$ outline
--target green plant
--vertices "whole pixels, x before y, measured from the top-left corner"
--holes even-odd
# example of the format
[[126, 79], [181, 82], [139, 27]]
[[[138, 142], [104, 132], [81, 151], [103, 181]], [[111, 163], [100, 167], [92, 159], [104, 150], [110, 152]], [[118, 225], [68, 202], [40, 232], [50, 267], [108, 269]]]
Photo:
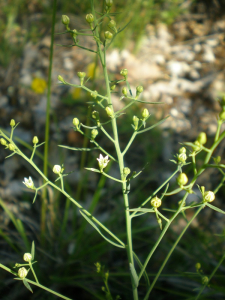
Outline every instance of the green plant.
[[[137, 136], [147, 133], [166, 120], [167, 117], [149, 127], [150, 112], [145, 108], [132, 117], [132, 124], [133, 132], [126, 146], [122, 150], [119, 140], [119, 134], [118, 119], [132, 106], [138, 103], [153, 104], [161, 104], [141, 100], [142, 86], [137, 86], [134, 96], [128, 81], [128, 69], [121, 70], [121, 80], [110, 80], [106, 63], [106, 51], [112, 42], [123, 29], [117, 28], [116, 23], [111, 21], [115, 14], [110, 12], [113, 0], [105, 0], [104, 13], [97, 13], [91, 0], [91, 13], [86, 16], [90, 29], [78, 31], [70, 28], [70, 19], [66, 16], [61, 17], [66, 29], [64, 33], [70, 34], [73, 40], [73, 46], [95, 53], [98, 57], [102, 66], [105, 82], [106, 92], [101, 93], [88, 87], [85, 72], [77, 72], [81, 83], [77, 85], [67, 83], [61, 75], [57, 77], [62, 84], [82, 89], [90, 94], [91, 119], [95, 126], [85, 125], [75, 116], [73, 120], [73, 129], [90, 140], [90, 147], [76, 148], [63, 145], [58, 146], [74, 151], [98, 151], [98, 157], [95, 157], [98, 168], [90, 167], [84, 168], [88, 171], [100, 174], [102, 179], [99, 183], [99, 189], [105, 183], [101, 182], [109, 178], [121, 187], [121, 193], [124, 203], [123, 210], [126, 230], [116, 234], [111, 231], [112, 222], [116, 222], [116, 215], [107, 226], [94, 217], [94, 210], [99, 200], [99, 194], [95, 193], [93, 199], [93, 204], [88, 211], [67, 190], [65, 179], [69, 174], [64, 172], [64, 166], [59, 164], [53, 166], [53, 172], [57, 177], [54, 183], [47, 177], [46, 172], [42, 172], [34, 161], [37, 148], [41, 146], [36, 136], [33, 140], [33, 150], [30, 156], [25, 155], [14, 141], [14, 131], [17, 125], [13, 119], [10, 121], [11, 131], [9, 135], [1, 130], [1, 144], [12, 153], [8, 157], [16, 154], [20, 156], [32, 166], [43, 180], [43, 184], [36, 188], [31, 177], [24, 179], [24, 185], [35, 193], [33, 203], [36, 201], [37, 196], [42, 189], [48, 186], [53, 187], [58, 192], [65, 196], [67, 200], [63, 223], [63, 231], [68, 218], [68, 211], [70, 202], [76, 206], [84, 220], [81, 225], [77, 241], [80, 242], [85, 233], [84, 229], [89, 223], [103, 239], [104, 243], [103, 247], [97, 246], [97, 255], [106, 245], [105, 241], [119, 249], [121, 255], [127, 255], [126, 273], [129, 272], [132, 296], [135, 300], [139, 299], [139, 290], [141, 290], [141, 297], [145, 300], [149, 299], [151, 293], [164, 268], [176, 247], [191, 224], [204, 208], [209, 208], [220, 213], [225, 214], [222, 210], [211, 204], [215, 200], [215, 196], [225, 182], [224, 165], [220, 163], [221, 157], [212, 157], [215, 150], [225, 137], [225, 132], [221, 132], [221, 127], [225, 120], [225, 99], [221, 100], [221, 111], [218, 118], [218, 128], [212, 145], [206, 148], [207, 136], [201, 132], [194, 143], [188, 142], [184, 143], [172, 161], [176, 166], [175, 172], [143, 200], [138, 198], [138, 207], [131, 208], [129, 197], [132, 190], [132, 185], [135, 180], [142, 172], [131, 171], [129, 167], [125, 165], [125, 159], [129, 154], [130, 147]], [[154, 215], [160, 229], [161, 233], [151, 245], [143, 263], [134, 249], [134, 237], [136, 233], [131, 224], [144, 215]], [[179, 215], [183, 215], [186, 219], [186, 225], [170, 247], [168, 253], [163, 259], [156, 274], [154, 274], [152, 282], [150, 282], [146, 269], [153, 256], [157, 251], [167, 232]], [[70, 299], [40, 284], [33, 267], [35, 250], [32, 242], [31, 253], [25, 253], [24, 259], [27, 264], [16, 264], [15, 267], [23, 268], [16, 272], [1, 264], [1, 268], [16, 276], [16, 280], [22, 280], [25, 286], [31, 291], [30, 283], [64, 299]], [[188, 196], [194, 193], [193, 189], [200, 175], [209, 168], [219, 169], [222, 174], [222, 180], [213, 191], [206, 190], [205, 186], [199, 186], [200, 200], [186, 205]], [[109, 273], [104, 271], [100, 263], [96, 263], [97, 273], [101, 274], [104, 284], [103, 292], [106, 299], [119, 299], [119, 295], [113, 296], [108, 283]], [[115, 111], [111, 96], [115, 89], [124, 83], [120, 101], [129, 101], [122, 109]], [[202, 276], [202, 286], [195, 298], [198, 299], [225, 258], [224, 254], [212, 272], [210, 276]], [[85, 35], [92, 36], [96, 42], [96, 50], [84, 47], [79, 44], [79, 35]], [[103, 133], [115, 149], [112, 153], [97, 142], [98, 136]], [[181, 193], [181, 200], [177, 203], [172, 203], [168, 209], [164, 207], [165, 213], [160, 208], [165, 205], [167, 197], [175, 195]], [[100, 35], [99, 28], [104, 17], [110, 24], [110, 31], [105, 29], [103, 39]], [[27, 246], [27, 238], [24, 234], [23, 226], [11, 216], [14, 224]], [[116, 164], [119, 170], [120, 178], [115, 178], [109, 174], [109, 168], [111, 164]], [[80, 243], [78, 247], [85, 253], [83, 258], [96, 249], [85, 248], [85, 244]], [[178, 187], [169, 191], [169, 183], [175, 175]], [[193, 173], [190, 181], [184, 170], [187, 165], [190, 165]], [[26, 278], [28, 271], [24, 266], [29, 267], [34, 276], [35, 282]], [[188, 219], [184, 214], [189, 210], [194, 210], [193, 215]], [[198, 153], [205, 154], [204, 162], [198, 161]], [[197, 274], [201, 276], [200, 267], [196, 266]], [[146, 281], [142, 288], [142, 277]], [[104, 298], [102, 296], [94, 295], [100, 299]], [[107, 120], [103, 122], [104, 115]], [[140, 228], [144, 231], [147, 228]], [[210, 162], [214, 159], [214, 163]]]

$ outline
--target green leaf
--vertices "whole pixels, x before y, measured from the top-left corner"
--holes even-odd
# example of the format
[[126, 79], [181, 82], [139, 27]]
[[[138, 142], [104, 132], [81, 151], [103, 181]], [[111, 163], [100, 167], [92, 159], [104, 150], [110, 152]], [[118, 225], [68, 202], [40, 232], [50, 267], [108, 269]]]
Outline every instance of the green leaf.
[[220, 213], [225, 214], [225, 212], [222, 210], [208, 203], [205, 203], [207, 206], [216, 211]]
[[138, 287], [139, 283], [139, 279], [133, 264], [131, 263], [129, 264], [132, 277], [133, 281], [132, 279], [134, 286], [135, 284], [136, 289]]
[[154, 212], [154, 210], [153, 209], [141, 208], [137, 208], [133, 209], [129, 209], [129, 211], [132, 211], [137, 212], [135, 211], [139, 212], [138, 211], [147, 213], [150, 212]]
[[93, 168], [84, 168], [87, 170], [94, 172], [101, 173], [100, 170]]
[[26, 279], [23, 279], [24, 286], [31, 292], [33, 293], [33, 292], [29, 284]]
[[[141, 262], [135, 252], [133, 252], [134, 257], [141, 270], [143, 269], [143, 266]], [[147, 286], [150, 286], [150, 284], [148, 276], [146, 270], [145, 270], [143, 274], [147, 284]]]
[[34, 204], [36, 200], [38, 190], [36, 189], [34, 198], [32, 203]]
[[35, 146], [37, 147], [36, 148], [41, 146], [46, 143], [44, 142]]
[[32, 260], [33, 262], [35, 255], [35, 244], [33, 240], [31, 250]]
[[80, 210], [79, 211], [84, 218], [89, 222], [91, 226], [93, 226], [100, 235], [107, 241], [113, 245], [120, 248], [125, 248], [125, 247], [114, 242], [109, 239], [104, 235], [103, 234], [100, 230], [89, 217]]
[[66, 146], [62, 145], [57, 145], [60, 147], [75, 151], [91, 151], [99, 148], [96, 147], [92, 148], [79, 148]]

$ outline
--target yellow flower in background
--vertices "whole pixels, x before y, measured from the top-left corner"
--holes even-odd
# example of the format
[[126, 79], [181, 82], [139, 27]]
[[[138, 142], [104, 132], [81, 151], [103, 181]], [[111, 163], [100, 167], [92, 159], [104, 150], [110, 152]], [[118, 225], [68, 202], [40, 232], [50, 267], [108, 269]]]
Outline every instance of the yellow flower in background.
[[43, 94], [47, 86], [47, 82], [42, 78], [34, 78], [31, 84], [31, 88], [35, 93], [39, 94]]
[[97, 76], [98, 72], [98, 68], [97, 66], [95, 71], [95, 63], [93, 62], [94, 63], [90, 63], [87, 67], [87, 75], [88, 79], [90, 77], [92, 80], [94, 77], [94, 72], [95, 72]]
[[75, 100], [80, 98], [81, 92], [82, 89], [80, 88], [74, 88], [71, 93], [73, 99]]

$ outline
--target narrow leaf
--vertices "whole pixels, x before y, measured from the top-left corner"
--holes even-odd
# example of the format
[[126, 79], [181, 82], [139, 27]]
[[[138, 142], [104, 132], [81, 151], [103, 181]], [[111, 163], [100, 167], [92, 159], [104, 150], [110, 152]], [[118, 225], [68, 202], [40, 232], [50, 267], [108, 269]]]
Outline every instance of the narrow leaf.
[[99, 173], [101, 173], [100, 170], [93, 168], [84, 168], [87, 170]]
[[[142, 271], [143, 267], [143, 266], [141, 262], [135, 252], [133, 252], [134, 257], [136, 261], [139, 266], [139, 267]], [[146, 270], [145, 270], [143, 274], [147, 284], [147, 286], [150, 286], [150, 284], [148, 276]]]
[[35, 255], [35, 244], [33, 240], [31, 250], [32, 260], [33, 262]]
[[29, 284], [26, 279], [23, 279], [24, 286], [31, 292], [33, 293], [33, 292]]
[[222, 210], [208, 203], [206, 203], [207, 206], [216, 211], [220, 213], [225, 214], [225, 212]]
[[100, 230], [94, 223], [91, 219], [80, 210], [79, 211], [84, 218], [88, 221], [91, 226], [95, 228], [98, 233], [107, 241], [113, 245], [120, 248], [124, 248], [125, 247], [114, 242], [109, 239], [104, 235], [102, 233]]
[[152, 126], [148, 128], [138, 131], [137, 135], [138, 134], [139, 134], [150, 130], [164, 122], [166, 119], [170, 117], [171, 116], [168, 116], [158, 122]]
[[133, 281], [133, 283], [135, 286], [135, 288], [137, 288], [139, 284], [139, 279], [133, 264], [132, 263], [128, 264], [130, 265], [130, 269]]
[[60, 147], [75, 151], [91, 151], [99, 148], [96, 147], [92, 148], [79, 148], [66, 146], [62, 145], [57, 145]]

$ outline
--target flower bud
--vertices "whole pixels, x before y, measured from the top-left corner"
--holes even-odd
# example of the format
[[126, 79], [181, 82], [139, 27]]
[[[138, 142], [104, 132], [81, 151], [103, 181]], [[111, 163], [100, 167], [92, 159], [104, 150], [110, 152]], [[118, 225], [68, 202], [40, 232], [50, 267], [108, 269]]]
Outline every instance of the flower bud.
[[215, 163], [218, 164], [219, 164], [221, 160], [221, 156], [216, 156], [218, 157], [213, 158]]
[[199, 143], [200, 142], [196, 140], [194, 143], [194, 145], [192, 147], [193, 151], [199, 151], [200, 150], [202, 145]]
[[99, 118], [99, 112], [97, 111], [93, 111], [92, 114], [92, 118], [96, 120], [100, 119]]
[[200, 263], [196, 263], [195, 267], [197, 272], [199, 270], [201, 269], [201, 264]]
[[84, 79], [86, 75], [86, 73], [84, 72], [77, 72], [77, 74], [80, 79], [81, 87], [83, 85]]
[[2, 138], [1, 137], [0, 142], [3, 146], [6, 146], [7, 144], [6, 140]]
[[79, 125], [79, 123], [80, 123], [78, 118], [74, 118], [73, 120], [73, 124], [77, 129]]
[[185, 163], [187, 158], [186, 153], [180, 153], [177, 157], [179, 162], [184, 163]]
[[93, 129], [91, 132], [91, 139], [94, 140], [98, 134], [98, 130], [97, 129]]
[[156, 208], [160, 207], [162, 203], [161, 198], [160, 200], [157, 196], [151, 199], [151, 205], [155, 208]]
[[186, 149], [187, 148], [183, 147], [179, 149], [179, 153], [186, 153]]
[[39, 141], [37, 136], [34, 136], [33, 139], [33, 144], [35, 144], [36, 145]]
[[23, 279], [27, 276], [28, 272], [26, 268], [23, 267], [19, 269], [18, 272], [18, 278], [19, 276], [22, 280]]
[[207, 284], [209, 280], [207, 276], [203, 276], [202, 279], [202, 284], [205, 285]]
[[127, 97], [128, 92], [126, 88], [127, 87], [123, 87], [122, 92], [125, 97]]
[[89, 24], [94, 22], [94, 16], [91, 14], [87, 14], [86, 16], [86, 20]]
[[133, 116], [133, 121], [135, 128], [136, 131], [138, 128], [139, 118], [135, 116]]
[[177, 176], [177, 181], [178, 185], [182, 186], [187, 184], [188, 180], [188, 178], [186, 174], [184, 173], [180, 173], [178, 177]]
[[220, 120], [225, 121], [225, 111], [221, 111], [223, 112], [220, 112], [219, 117]]
[[110, 20], [109, 24], [108, 22], [108, 27], [114, 31], [115, 32], [117, 32], [116, 26], [116, 22], [114, 20]]
[[11, 127], [13, 128], [15, 125], [15, 120], [13, 119], [11, 119], [10, 124]]
[[206, 191], [204, 194], [204, 202], [213, 202], [215, 199], [215, 194], [211, 191]]
[[207, 141], [207, 137], [205, 132], [202, 132], [198, 135], [197, 140], [201, 145], [204, 145]]
[[143, 87], [141, 86], [137, 86], [136, 89], [136, 97], [134, 98], [138, 99], [137, 98], [143, 91]]
[[110, 88], [111, 91], [115, 90], [116, 86], [117, 85], [112, 85]]
[[58, 75], [58, 80], [63, 83], [65, 84], [66, 83], [62, 76], [60, 75]]
[[96, 264], [95, 262], [96, 270], [97, 268], [96, 272], [99, 273], [100, 273], [101, 269], [101, 265], [98, 261]]
[[8, 146], [8, 148], [10, 151], [14, 151], [15, 150], [15, 146], [14, 145], [10, 143]]
[[90, 95], [91, 95], [91, 98], [92, 96], [95, 100], [97, 97], [98, 93], [95, 89], [95, 91], [92, 91]]
[[105, 110], [107, 114], [109, 117], [113, 117], [113, 111], [110, 107], [106, 107]]
[[28, 262], [32, 261], [32, 255], [29, 253], [25, 253], [23, 257], [24, 261]]
[[65, 24], [63, 25], [68, 26], [70, 22], [70, 20], [68, 16], [66, 15], [62, 15], [61, 22], [62, 20], [62, 24]]
[[149, 116], [150, 115], [148, 110], [145, 108], [144, 109], [142, 112], [142, 115], [143, 119], [147, 119]]
[[113, 0], [105, 0], [106, 5], [109, 7], [111, 7], [113, 4]]
[[109, 40], [113, 38], [113, 34], [111, 32], [107, 31], [105, 31], [104, 35], [106, 40], [109, 39]]
[[123, 174], [126, 178], [130, 173], [131, 172], [130, 168], [126, 167], [123, 169]]
[[128, 70], [126, 69], [122, 69], [120, 72], [121, 75], [125, 77], [126, 80], [128, 74]]
[[59, 175], [61, 172], [61, 166], [59, 165], [54, 165], [53, 170], [54, 173]]

